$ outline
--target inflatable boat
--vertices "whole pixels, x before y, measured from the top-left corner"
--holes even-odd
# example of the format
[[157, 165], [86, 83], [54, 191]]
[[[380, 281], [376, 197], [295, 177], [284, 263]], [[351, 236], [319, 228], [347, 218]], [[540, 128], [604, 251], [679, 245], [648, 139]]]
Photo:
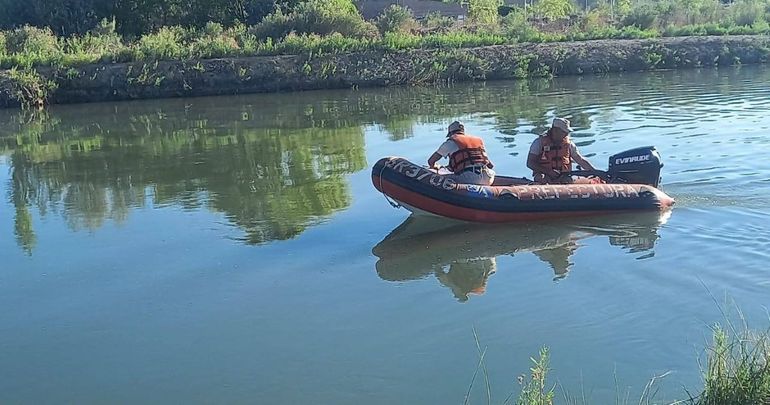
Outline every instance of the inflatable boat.
[[660, 156], [654, 147], [649, 146], [630, 150], [611, 156], [608, 171], [574, 171], [569, 174], [578, 179], [574, 184], [538, 185], [527, 179], [502, 176], [496, 176], [493, 186], [484, 186], [456, 183], [452, 178], [398, 157], [387, 157], [379, 160], [372, 169], [372, 180], [375, 188], [393, 201], [392, 205], [405, 208], [418, 215], [431, 215], [465, 221], [495, 223], [593, 215], [620, 212], [667, 210], [675, 201], [658, 188], [662, 166]]

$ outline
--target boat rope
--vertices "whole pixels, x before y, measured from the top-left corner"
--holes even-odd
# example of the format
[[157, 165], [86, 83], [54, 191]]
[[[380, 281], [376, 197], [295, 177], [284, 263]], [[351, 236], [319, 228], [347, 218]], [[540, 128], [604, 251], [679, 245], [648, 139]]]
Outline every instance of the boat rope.
[[402, 207], [402, 205], [392, 200], [385, 194], [383, 186], [383, 178], [382, 176], [384, 171], [387, 166], [386, 164], [383, 164], [379, 174], [379, 179], [380, 185], [379, 183], [379, 188], [381, 192], [385, 198], [392, 207], [397, 209]]

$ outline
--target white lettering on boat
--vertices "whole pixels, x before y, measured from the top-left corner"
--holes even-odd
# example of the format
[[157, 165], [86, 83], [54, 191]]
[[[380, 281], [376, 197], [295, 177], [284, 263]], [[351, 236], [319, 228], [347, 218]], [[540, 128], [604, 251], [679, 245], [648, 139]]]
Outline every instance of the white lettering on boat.
[[407, 177], [415, 179], [418, 181], [423, 181], [428, 177], [428, 183], [435, 187], [442, 188], [448, 190], [453, 190], [457, 188], [457, 184], [453, 179], [445, 177], [423, 167], [414, 164], [403, 159], [393, 159], [386, 162], [386, 167], [389, 167], [396, 172], [400, 173]]
[[620, 158], [615, 159], [615, 164], [625, 164], [639, 162], [649, 161], [652, 155], [648, 154], [647, 155], [643, 155], [635, 156]]
[[449, 178], [444, 178], [443, 184], [443, 188], [447, 190], [452, 190], [457, 188], [457, 184], [453, 179]]
[[603, 184], [599, 185], [563, 185], [555, 186], [551, 185], [507, 187], [499, 192], [501, 199], [505, 196], [510, 195], [522, 200], [539, 200], [562, 199], [590, 199], [595, 198], [600, 199], [623, 198], [639, 198], [639, 191], [634, 186], [621, 184]]

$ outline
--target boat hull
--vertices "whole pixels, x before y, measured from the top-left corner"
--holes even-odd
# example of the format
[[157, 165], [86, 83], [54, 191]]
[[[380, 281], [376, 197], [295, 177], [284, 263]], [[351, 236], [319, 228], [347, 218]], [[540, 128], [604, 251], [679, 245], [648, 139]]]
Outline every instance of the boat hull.
[[580, 184], [558, 185], [503, 185], [485, 186], [458, 184], [452, 179], [398, 157], [387, 157], [377, 162], [372, 169], [372, 180], [376, 189], [417, 214], [430, 214], [465, 221], [494, 223], [524, 221], [606, 214], [619, 212], [664, 210], [673, 206], [674, 200], [657, 188], [641, 184]]

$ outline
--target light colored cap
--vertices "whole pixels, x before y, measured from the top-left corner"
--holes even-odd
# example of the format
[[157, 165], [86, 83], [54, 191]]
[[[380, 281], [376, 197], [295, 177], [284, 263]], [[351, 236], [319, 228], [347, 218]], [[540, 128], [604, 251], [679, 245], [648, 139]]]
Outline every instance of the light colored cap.
[[557, 128], [569, 133], [573, 132], [574, 130], [570, 125], [570, 121], [564, 118], [554, 118], [552, 125], [553, 128]]
[[448, 133], [450, 134], [457, 131], [464, 131], [464, 125], [462, 122], [458, 121], [453, 121], [448, 127]]

